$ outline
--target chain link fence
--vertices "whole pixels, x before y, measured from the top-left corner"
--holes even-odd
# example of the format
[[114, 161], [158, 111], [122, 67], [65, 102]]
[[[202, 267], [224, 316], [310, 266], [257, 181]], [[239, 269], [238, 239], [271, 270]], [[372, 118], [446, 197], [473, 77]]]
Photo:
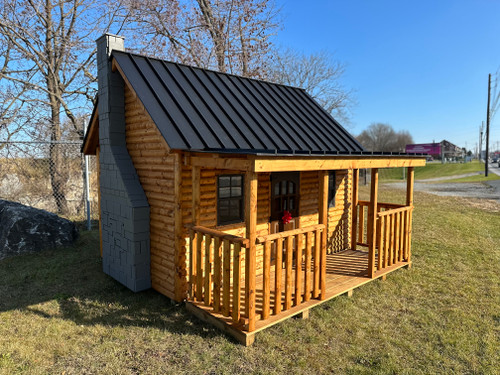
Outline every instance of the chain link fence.
[[81, 142], [65, 141], [57, 142], [0, 142], [0, 199], [8, 200], [52, 212], [76, 222], [81, 222], [87, 226], [97, 228], [98, 212], [98, 188], [96, 158], [92, 156], [84, 157], [81, 153]]

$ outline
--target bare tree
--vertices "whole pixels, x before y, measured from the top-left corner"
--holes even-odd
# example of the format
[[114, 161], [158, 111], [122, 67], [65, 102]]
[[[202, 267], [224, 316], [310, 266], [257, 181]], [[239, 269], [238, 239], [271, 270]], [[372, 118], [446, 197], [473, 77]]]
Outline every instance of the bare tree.
[[75, 132], [81, 133], [81, 126], [78, 122], [78, 114], [88, 110], [96, 92], [95, 78], [92, 72], [95, 60], [95, 39], [116, 21], [120, 3], [111, 4], [95, 0], [2, 0], [0, 12], [0, 46], [8, 53], [0, 56], [0, 91], [10, 87], [12, 107], [5, 108], [19, 118], [30, 117], [31, 135], [47, 133], [35, 128], [39, 126], [46, 126], [52, 143], [49, 150], [49, 159], [52, 191], [59, 213], [67, 212], [67, 203], [64, 188], [64, 163], [61, 147], [58, 143], [62, 138], [62, 123], [68, 120]]
[[360, 134], [357, 139], [367, 151], [388, 152], [404, 152], [407, 144], [413, 143], [413, 139], [408, 131], [395, 132], [391, 125], [380, 123], [372, 123], [369, 127]]
[[334, 58], [334, 56], [326, 51], [321, 51], [317, 53], [307, 54], [302, 53], [289, 49], [277, 50], [270, 68], [269, 77], [273, 82], [299, 87], [304, 89], [326, 109], [330, 113], [339, 120], [346, 122], [350, 111], [355, 103], [353, 91], [345, 88], [342, 83], [342, 79], [345, 72], [345, 65]]
[[249, 77], [264, 77], [266, 73], [266, 63], [271, 50], [271, 37], [279, 27], [278, 12], [271, 0], [148, 0], [144, 1], [128, 0], [128, 6], [132, 13], [134, 22], [143, 30], [144, 46], [143, 52], [158, 55], [159, 51], [163, 51], [163, 57], [179, 62]]

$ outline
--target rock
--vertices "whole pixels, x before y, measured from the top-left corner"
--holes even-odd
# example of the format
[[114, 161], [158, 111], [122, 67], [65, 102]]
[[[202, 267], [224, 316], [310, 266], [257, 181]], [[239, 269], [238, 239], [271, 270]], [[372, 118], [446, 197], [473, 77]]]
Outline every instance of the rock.
[[0, 259], [20, 254], [36, 252], [55, 247], [72, 244], [78, 237], [78, 231], [73, 222], [46, 211], [34, 208], [10, 201], [0, 200]]

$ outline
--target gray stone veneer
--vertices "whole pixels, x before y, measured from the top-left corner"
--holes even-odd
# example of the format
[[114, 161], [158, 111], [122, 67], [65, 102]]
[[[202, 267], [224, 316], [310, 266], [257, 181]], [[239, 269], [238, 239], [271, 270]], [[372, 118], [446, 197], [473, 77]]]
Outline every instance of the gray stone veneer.
[[150, 261], [149, 205], [126, 147], [125, 132], [124, 99], [124, 81], [118, 72], [112, 72], [109, 57], [113, 49], [124, 50], [124, 41], [122, 37], [106, 34], [97, 40], [98, 86], [98, 106], [99, 120], [101, 215], [103, 250], [103, 271], [135, 292], [151, 288]]

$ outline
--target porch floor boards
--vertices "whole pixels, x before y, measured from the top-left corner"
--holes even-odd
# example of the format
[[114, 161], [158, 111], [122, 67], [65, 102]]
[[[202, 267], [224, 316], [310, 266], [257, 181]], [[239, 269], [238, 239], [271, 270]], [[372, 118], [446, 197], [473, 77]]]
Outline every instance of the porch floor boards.
[[[326, 299], [312, 298], [308, 301], [293, 307], [295, 292], [295, 284], [296, 268], [292, 269], [292, 307], [275, 315], [273, 310], [274, 302], [276, 297], [274, 292], [275, 278], [274, 266], [271, 268], [270, 283], [271, 287], [270, 300], [270, 315], [266, 320], [261, 320], [261, 314], [263, 306], [263, 275], [256, 275], [256, 329], [252, 332], [243, 331], [245, 323], [241, 322], [236, 324], [232, 322], [231, 316], [227, 317], [213, 311], [212, 307], [205, 306], [203, 302], [188, 301], [186, 304], [188, 309], [201, 319], [208, 322], [229, 333], [245, 345], [250, 345], [253, 341], [256, 333], [293, 316], [303, 313], [311, 308], [352, 290], [402, 267], [409, 266], [409, 262], [399, 262], [376, 273], [374, 279], [368, 278], [368, 252], [358, 250], [345, 250], [337, 253], [327, 254], [326, 277]], [[285, 269], [282, 271], [282, 287], [281, 300], [283, 309], [285, 298]], [[245, 300], [244, 289], [241, 293], [241, 311], [245, 311]], [[304, 270], [302, 266], [301, 294], [304, 294]], [[241, 286], [245, 285], [243, 278]], [[310, 282], [312, 288], [313, 280]], [[231, 307], [232, 305], [232, 294], [231, 296]], [[244, 320], [244, 313], [241, 318]]]

